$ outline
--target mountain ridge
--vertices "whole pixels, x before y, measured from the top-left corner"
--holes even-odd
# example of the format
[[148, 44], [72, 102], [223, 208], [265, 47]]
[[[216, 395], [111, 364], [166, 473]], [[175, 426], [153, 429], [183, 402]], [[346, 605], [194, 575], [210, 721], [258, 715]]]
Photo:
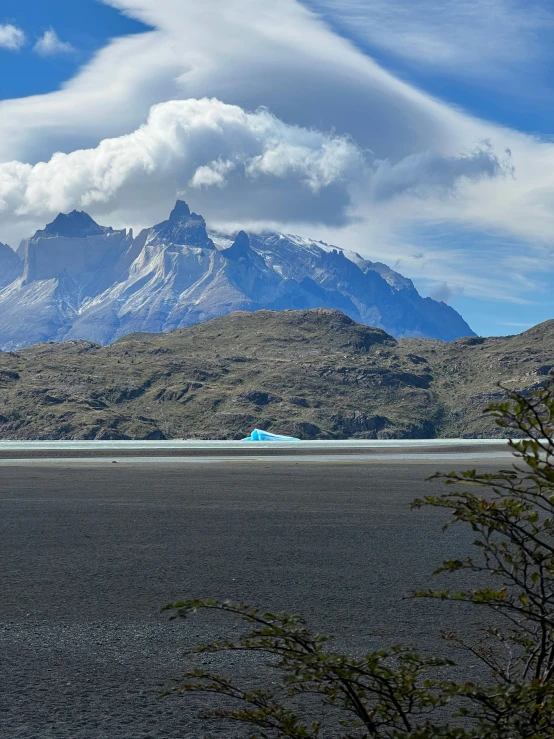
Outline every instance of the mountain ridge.
[[42, 343], [14, 352], [0, 352], [0, 439], [84, 439], [243, 438], [255, 427], [308, 439], [452, 438], [457, 437], [500, 438], [506, 433], [482, 412], [489, 402], [505, 397], [498, 383], [523, 392], [541, 384], [554, 366], [554, 320], [515, 336], [486, 338], [468, 337], [451, 342], [413, 338], [397, 340], [380, 329], [359, 324], [339, 311], [320, 308], [314, 310], [238, 312], [165, 333], [134, 333], [105, 346], [82, 340], [62, 343]]
[[82, 339], [108, 344], [133, 331], [168, 331], [238, 310], [331, 308], [341, 310], [360, 323], [379, 327], [396, 336], [418, 336], [451, 340], [466, 335], [475, 335], [459, 314], [448, 305], [420, 296], [412, 282], [383, 264], [370, 262], [354, 252], [308, 239], [271, 232], [248, 235], [242, 230], [235, 237], [208, 231], [205, 220], [182, 201], [177, 201], [168, 218], [134, 236], [132, 231], [98, 225], [87, 213], [76, 211], [61, 215], [18, 246], [17, 254], [0, 247], [0, 267], [4, 281], [0, 281], [0, 349], [10, 350], [44, 341]]

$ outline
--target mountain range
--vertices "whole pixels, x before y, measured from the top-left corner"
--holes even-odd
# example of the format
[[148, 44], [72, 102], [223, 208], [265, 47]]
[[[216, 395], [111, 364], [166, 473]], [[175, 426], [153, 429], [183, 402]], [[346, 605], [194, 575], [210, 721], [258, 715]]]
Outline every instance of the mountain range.
[[489, 402], [505, 398], [497, 383], [523, 392], [542, 384], [554, 367], [554, 320], [512, 337], [466, 337], [451, 342], [413, 338], [396, 339], [380, 329], [361, 325], [336, 310], [319, 310], [238, 312], [166, 333], [133, 333], [105, 347], [86, 341], [38, 344], [15, 352], [0, 352], [0, 439], [161, 439], [168, 438], [241, 439], [255, 427], [307, 439], [369, 438], [498, 437], [512, 433], [499, 427], [483, 411]]
[[0, 243], [0, 349], [7, 351], [42, 342], [81, 339], [105, 345], [133, 332], [165, 332], [240, 310], [246, 311], [327, 308], [341, 311], [357, 322], [380, 328], [395, 337], [427, 337], [449, 341], [474, 334], [458, 312], [444, 303], [420, 296], [411, 281], [383, 264], [366, 260], [357, 253], [317, 241], [274, 232], [247, 235], [243, 230], [237, 236], [208, 232], [204, 219], [191, 211], [186, 203], [178, 200], [168, 219], [134, 236], [132, 230], [117, 230], [97, 224], [87, 213], [75, 211], [57, 216], [49, 225], [21, 243], [17, 251]]

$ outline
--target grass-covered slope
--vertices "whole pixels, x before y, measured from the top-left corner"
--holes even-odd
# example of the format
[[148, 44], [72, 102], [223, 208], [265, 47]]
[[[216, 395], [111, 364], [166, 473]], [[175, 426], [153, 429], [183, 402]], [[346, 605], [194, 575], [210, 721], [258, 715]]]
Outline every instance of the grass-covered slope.
[[320, 309], [305, 311], [237, 313], [165, 334], [133, 334], [105, 347], [82, 341], [36, 345], [18, 352], [0, 354], [0, 439], [240, 438], [256, 427], [307, 438], [391, 438], [496, 436], [500, 433], [491, 420], [482, 416], [482, 408], [493, 398], [501, 396], [497, 382], [522, 390], [538, 383], [554, 363], [554, 321], [546, 322], [518, 336], [488, 339], [470, 338], [447, 343], [434, 340], [407, 339], [396, 341], [383, 331], [358, 324], [337, 311]]

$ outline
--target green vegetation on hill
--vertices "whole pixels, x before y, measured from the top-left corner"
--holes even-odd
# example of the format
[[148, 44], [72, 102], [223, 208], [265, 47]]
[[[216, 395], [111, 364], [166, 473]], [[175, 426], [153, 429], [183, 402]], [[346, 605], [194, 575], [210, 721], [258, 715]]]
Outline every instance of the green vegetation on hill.
[[436, 340], [404, 339], [397, 341], [381, 330], [358, 324], [336, 310], [316, 310], [239, 312], [165, 334], [133, 334], [105, 347], [83, 341], [41, 344], [19, 351], [0, 354], [0, 439], [87, 439], [240, 438], [256, 427], [309, 439], [376, 438], [496, 437], [503, 433], [482, 411], [489, 401], [502, 397], [498, 381], [516, 391], [536, 387], [554, 364], [554, 321], [548, 321], [518, 336], [483, 339], [474, 337], [447, 343]]

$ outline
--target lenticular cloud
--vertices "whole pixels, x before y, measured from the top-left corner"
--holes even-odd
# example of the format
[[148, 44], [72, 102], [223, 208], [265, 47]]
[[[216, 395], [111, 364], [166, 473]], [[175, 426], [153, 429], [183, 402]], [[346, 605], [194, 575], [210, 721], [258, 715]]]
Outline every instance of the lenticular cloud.
[[269, 187], [274, 183], [300, 188], [309, 198], [332, 186], [344, 189], [361, 175], [365, 165], [361, 151], [349, 139], [285, 124], [263, 109], [252, 113], [214, 99], [169, 101], [153, 107], [146, 123], [130, 134], [102, 141], [96, 148], [54, 154], [50, 160], [32, 165], [14, 161], [0, 164], [0, 213], [4, 219], [44, 216], [74, 208], [92, 209], [108, 202], [112, 208], [140, 206], [141, 200], [155, 198], [157, 192], [166, 192], [168, 181], [176, 190], [224, 188], [231, 183], [243, 189], [257, 190]]

